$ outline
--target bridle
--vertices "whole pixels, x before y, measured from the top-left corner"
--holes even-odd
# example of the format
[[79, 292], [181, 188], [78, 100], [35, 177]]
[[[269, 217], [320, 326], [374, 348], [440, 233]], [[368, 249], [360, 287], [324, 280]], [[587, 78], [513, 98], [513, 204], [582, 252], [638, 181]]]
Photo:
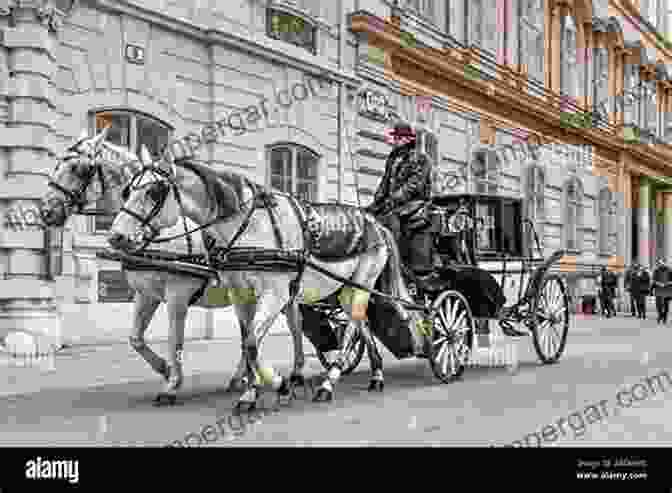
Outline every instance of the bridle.
[[[64, 187], [50, 178], [48, 182], [48, 186], [57, 190], [65, 196], [65, 207], [73, 210], [76, 214], [87, 215], [100, 215], [95, 211], [87, 211], [83, 209], [87, 204], [86, 195], [86, 191], [89, 186], [96, 175], [100, 181], [102, 195], [105, 195], [107, 188], [101, 164], [97, 161], [95, 155], [92, 163], [87, 164], [89, 169], [84, 177], [79, 177], [81, 181], [81, 186], [76, 190], [69, 190]], [[79, 153], [64, 157], [64, 161], [71, 158], [80, 157]]]

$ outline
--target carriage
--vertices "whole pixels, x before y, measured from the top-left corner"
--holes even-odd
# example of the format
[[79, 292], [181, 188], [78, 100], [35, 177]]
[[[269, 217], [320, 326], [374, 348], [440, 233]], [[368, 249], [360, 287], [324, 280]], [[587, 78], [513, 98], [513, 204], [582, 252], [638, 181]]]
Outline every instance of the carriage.
[[[533, 223], [522, 217], [522, 200], [515, 198], [472, 194], [436, 196], [427, 204], [428, 220], [421, 228], [431, 233], [439, 281], [427, 287], [415, 281], [409, 272], [406, 278], [416, 303], [407, 307], [420, 313], [424, 307], [425, 317], [420, 319], [404, 316], [395, 305], [401, 302], [381, 293], [373, 293], [368, 310], [369, 323], [373, 332], [381, 343], [398, 358], [417, 357], [428, 358], [434, 374], [443, 382], [450, 382], [462, 374], [470, 355], [477, 344], [476, 334], [490, 333], [492, 323], [497, 323], [506, 336], [531, 336], [535, 351], [542, 364], [556, 363], [564, 351], [569, 325], [569, 301], [562, 276], [552, 272], [553, 266], [565, 253], [561, 250], [544, 259]], [[318, 356], [325, 367], [330, 365], [326, 353], [339, 349], [339, 334], [348, 321], [333, 297], [314, 304], [302, 305], [303, 331], [316, 348]], [[355, 337], [348, 346], [345, 373], [353, 371], [362, 359], [365, 346], [361, 338]]]

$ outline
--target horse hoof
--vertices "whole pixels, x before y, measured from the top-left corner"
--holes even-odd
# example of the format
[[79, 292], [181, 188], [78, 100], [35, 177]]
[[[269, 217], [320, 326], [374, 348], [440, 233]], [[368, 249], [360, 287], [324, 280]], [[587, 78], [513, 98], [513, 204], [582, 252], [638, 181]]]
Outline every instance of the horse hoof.
[[234, 407], [234, 415], [238, 416], [242, 413], [245, 412], [249, 413], [254, 411], [256, 408], [256, 402], [250, 402], [238, 401]]
[[384, 382], [379, 380], [372, 380], [369, 385], [368, 389], [369, 393], [373, 391], [382, 392], [384, 387]]
[[320, 388], [316, 393], [313, 399], [313, 402], [331, 402], [333, 399], [333, 392], [329, 390], [324, 388]]
[[174, 406], [176, 403], [176, 395], [163, 393], [157, 395], [154, 401], [154, 407], [160, 407], [165, 405]]

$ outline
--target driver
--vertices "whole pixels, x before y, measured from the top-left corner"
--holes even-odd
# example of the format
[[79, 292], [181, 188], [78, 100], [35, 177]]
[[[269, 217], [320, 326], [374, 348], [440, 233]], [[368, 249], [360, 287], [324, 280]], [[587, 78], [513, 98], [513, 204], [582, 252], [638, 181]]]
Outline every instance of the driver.
[[[390, 229], [397, 241], [402, 257], [411, 264], [411, 269], [422, 280], [429, 281], [433, 273], [431, 250], [431, 236], [420, 233], [414, 235], [410, 242], [403, 241], [406, 232], [404, 226], [407, 220], [421, 209], [430, 198], [431, 190], [431, 175], [432, 165], [429, 158], [416, 150], [416, 133], [408, 122], [399, 119], [386, 133], [387, 143], [395, 146], [387, 158], [384, 176], [375, 194], [373, 203], [366, 208], [370, 212], [382, 223]], [[406, 243], [410, 243], [410, 248], [406, 248]]]

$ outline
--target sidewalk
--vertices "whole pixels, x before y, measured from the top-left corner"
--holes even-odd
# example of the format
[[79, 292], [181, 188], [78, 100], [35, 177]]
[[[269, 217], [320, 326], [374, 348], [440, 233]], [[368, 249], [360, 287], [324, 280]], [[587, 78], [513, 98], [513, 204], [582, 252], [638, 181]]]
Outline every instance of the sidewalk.
[[[158, 392], [163, 380], [127, 345], [122, 343], [94, 346], [77, 346], [64, 349], [56, 353], [51, 365], [47, 364], [29, 367], [0, 366], [0, 396], [34, 393], [41, 390], [63, 388], [84, 388], [125, 383], [154, 381]], [[222, 386], [227, 384], [240, 358], [240, 338], [186, 341], [184, 349], [184, 367], [185, 377], [206, 373], [222, 373]], [[573, 316], [569, 336], [576, 336], [598, 334], [607, 336], [616, 332], [636, 331], [643, 325], [655, 325], [655, 314], [651, 314], [645, 322], [619, 313], [617, 317], [608, 319], [597, 316]], [[293, 348], [289, 334], [270, 335], [264, 340], [261, 353], [264, 363], [287, 375], [293, 363]], [[322, 367], [314, 354], [314, 347], [304, 338], [304, 352], [306, 356], [306, 375], [322, 371]], [[167, 355], [167, 342], [149, 344], [158, 355]], [[393, 357], [381, 344], [380, 348], [385, 361], [391, 361]], [[359, 368], [366, 368], [366, 354]], [[519, 343], [526, 346], [532, 343], [521, 339]]]

